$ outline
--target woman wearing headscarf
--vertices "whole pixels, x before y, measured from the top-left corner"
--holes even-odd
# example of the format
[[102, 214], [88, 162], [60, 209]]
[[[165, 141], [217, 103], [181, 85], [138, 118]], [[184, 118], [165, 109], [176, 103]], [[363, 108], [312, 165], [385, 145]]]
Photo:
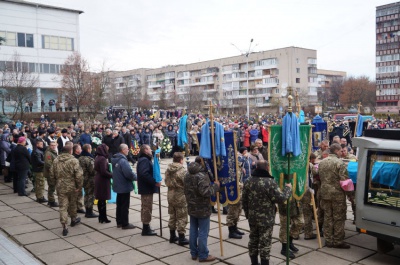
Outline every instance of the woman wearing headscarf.
[[112, 173], [108, 169], [109, 166], [108, 161], [109, 154], [108, 153], [108, 146], [105, 144], [101, 144], [96, 150], [96, 156], [94, 164], [94, 168], [96, 172], [95, 179], [95, 186], [94, 193], [95, 197], [98, 201], [99, 221], [101, 223], [107, 223], [112, 222], [107, 218], [106, 209], [106, 200], [111, 199], [111, 187], [110, 180], [112, 177]]

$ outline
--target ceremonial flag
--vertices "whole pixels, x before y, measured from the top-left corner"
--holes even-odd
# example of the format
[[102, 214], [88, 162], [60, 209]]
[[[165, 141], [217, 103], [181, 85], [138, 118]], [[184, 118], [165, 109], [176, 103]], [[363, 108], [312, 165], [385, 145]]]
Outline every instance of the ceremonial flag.
[[161, 148], [159, 148], [155, 151], [154, 155], [153, 166], [153, 177], [157, 183], [161, 182], [162, 180], [160, 168], [159, 157], [160, 151], [161, 153]]
[[[220, 152], [226, 155], [217, 156], [217, 172], [221, 187], [223, 187], [225, 191], [220, 192], [220, 203], [224, 205], [237, 203], [240, 199], [239, 192], [239, 185], [240, 171], [238, 161], [237, 147], [236, 145], [237, 141], [237, 137], [236, 132], [224, 132], [223, 135], [215, 138], [215, 141], [220, 141], [220, 144], [225, 147], [223, 151], [221, 149]], [[203, 157], [204, 163], [210, 177], [213, 181], [215, 178], [215, 174], [213, 166], [213, 159], [208, 159]], [[204, 142], [209, 142], [205, 139], [209, 138], [210, 133], [208, 132], [208, 137], [204, 137], [203, 142], [202, 139], [203, 133], [197, 133], [198, 141], [200, 144], [200, 149]], [[216, 201], [216, 197], [211, 197], [212, 205], [214, 205]], [[211, 150], [212, 145], [210, 145]], [[212, 153], [210, 155], [212, 158]], [[214, 152], [212, 149], [211, 152]]]
[[300, 123], [304, 123], [305, 121], [305, 114], [303, 110], [300, 110], [299, 117], [299, 121]]
[[321, 142], [327, 138], [327, 123], [318, 115], [316, 115], [313, 120], [311, 125], [315, 126], [312, 128], [312, 150], [315, 151], [319, 149], [319, 146]]
[[356, 135], [358, 137], [362, 136], [363, 130], [363, 118], [361, 114], [358, 114], [357, 122]]
[[181, 117], [179, 124], [179, 128], [177, 140], [178, 140], [178, 146], [182, 148], [183, 149], [185, 148], [185, 144], [188, 144], [187, 127], [187, 120], [188, 116], [187, 115], [183, 115], [185, 116]]
[[[311, 139], [311, 125], [300, 125], [299, 131], [300, 141], [300, 155], [296, 156], [290, 156], [290, 174], [293, 174], [293, 197], [298, 200], [300, 200], [304, 194], [308, 185], [307, 182], [310, 150], [309, 146]], [[270, 172], [279, 185], [282, 190], [284, 186], [284, 175], [289, 174], [288, 169], [288, 158], [284, 152], [282, 156], [282, 126], [274, 125], [270, 127], [270, 134], [268, 150], [269, 156], [268, 154], [270, 168]]]

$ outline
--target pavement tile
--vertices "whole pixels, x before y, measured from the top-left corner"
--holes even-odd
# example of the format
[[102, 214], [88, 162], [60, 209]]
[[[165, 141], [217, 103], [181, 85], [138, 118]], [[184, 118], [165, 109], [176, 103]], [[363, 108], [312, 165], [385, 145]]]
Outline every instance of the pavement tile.
[[39, 204], [38, 203], [36, 207], [31, 207], [27, 208], [19, 209], [20, 212], [24, 214], [33, 213], [40, 213], [53, 212], [55, 211], [51, 208], [46, 206], [43, 206]]
[[17, 210], [29, 208], [36, 207], [41, 205], [34, 201], [31, 201], [26, 203], [13, 205], [12, 207]]
[[131, 249], [131, 248], [115, 240], [110, 240], [104, 241], [86, 246], [79, 248], [82, 250], [91, 255], [95, 257], [101, 257], [109, 255], [112, 255], [117, 253], [126, 251]]
[[363, 248], [360, 248], [356, 246], [351, 246], [351, 249], [346, 249], [326, 248], [326, 247], [319, 250], [320, 251], [331, 255], [340, 258], [355, 262], [366, 258], [377, 252]]
[[155, 258], [160, 259], [179, 253], [186, 252], [190, 251], [188, 249], [177, 245], [178, 244], [171, 244], [168, 242], [161, 242], [155, 244], [138, 248], [140, 251], [152, 256], [157, 257]]
[[13, 194], [13, 190], [9, 189], [1, 189], [0, 191], [0, 195], [9, 195]]
[[223, 257], [219, 254], [221, 254], [220, 249], [220, 242], [213, 244], [208, 244], [209, 251], [210, 255], [212, 255], [218, 258], [218, 259], [225, 260], [237, 255], [245, 253], [247, 253], [249, 249], [241, 247], [228, 242], [223, 242], [223, 248], [224, 256]]
[[48, 265], [59, 265], [70, 264], [88, 260], [92, 259], [92, 257], [87, 254], [79, 249], [75, 248], [64, 250], [58, 252], [54, 252], [42, 255], [39, 256], [39, 260], [40, 259]]
[[22, 215], [17, 217], [11, 218], [0, 219], [0, 227], [5, 228], [5, 227], [22, 225], [23, 224], [34, 223], [34, 221], [28, 217]]
[[74, 248], [74, 246], [66, 241], [62, 239], [56, 239], [54, 240], [50, 240], [48, 241], [31, 244], [25, 246], [28, 250], [36, 256], [38, 256], [46, 254], [60, 251], [72, 248]]
[[374, 237], [369, 235], [363, 234], [357, 234], [359, 235], [355, 235], [344, 240], [346, 242], [353, 245], [358, 246], [372, 250], [377, 251], [377, 239]]
[[10, 195], [11, 194], [7, 194], [5, 195], [1, 195], [0, 197], [0, 201], [1, 201], [10, 206], [17, 204], [24, 203], [32, 202], [32, 199], [28, 197], [24, 196], [17, 196], [16, 194]]
[[311, 252], [306, 254], [298, 257], [294, 260], [295, 263], [301, 265], [319, 264], [328, 265], [345, 265], [352, 264], [352, 262], [341, 259], [322, 252], [317, 251], [313, 251]]
[[97, 231], [93, 231], [95, 232], [90, 232], [88, 233], [65, 238], [66, 241], [79, 248], [85, 246], [98, 243], [112, 239], [112, 238], [109, 237]]
[[149, 262], [141, 264], [144, 265], [164, 265], [166, 264], [162, 262], [157, 260], [156, 260]]
[[46, 241], [54, 239], [58, 239], [59, 237], [50, 231], [46, 230], [42, 231], [37, 231], [35, 232], [27, 233], [20, 235], [16, 235], [15, 238], [18, 241], [23, 245], [30, 244], [38, 242]]
[[10, 210], [12, 211], [7, 211], [1, 212], [0, 217], [0, 219], [10, 218], [13, 217], [22, 216], [22, 213], [19, 212], [14, 210]]
[[58, 211], [50, 211], [52, 212], [36, 213], [27, 213], [24, 215], [28, 216], [33, 219], [39, 222], [47, 220], [58, 219], [60, 218], [60, 215]]
[[[222, 226], [221, 229], [222, 235], [222, 239], [225, 240], [229, 238], [228, 235], [229, 237], [229, 232], [227, 227], [226, 226]], [[209, 236], [214, 237], [219, 239], [219, 229], [218, 227], [214, 229], [210, 229], [209, 234]]]
[[[62, 238], [65, 238], [77, 235], [89, 233], [94, 231], [93, 229], [81, 223], [73, 227], [68, 226], [68, 229], [69, 231], [67, 236]], [[59, 228], [52, 229], [51, 231], [57, 235], [62, 236], [62, 229], [61, 224]]]
[[[250, 262], [250, 258], [248, 253], [246, 253], [224, 260], [228, 263], [234, 265], [240, 265], [249, 264]], [[278, 264], [284, 261], [284, 259], [282, 259], [270, 256], [270, 264]], [[293, 264], [291, 261], [290, 264]]]
[[91, 259], [89, 260], [88, 260], [80, 262], [74, 263], [74, 265], [101, 265], [105, 264], [96, 259]]
[[14, 210], [14, 209], [9, 206], [3, 205], [1, 206], [0, 207], [0, 212]]
[[15, 235], [28, 233], [36, 231], [45, 230], [46, 228], [36, 223], [31, 223], [27, 224], [23, 224], [16, 226], [10, 226], [3, 229], [10, 235]]
[[128, 245], [134, 248], [137, 248], [145, 246], [150, 245], [161, 242], [165, 242], [165, 239], [158, 236], [143, 236], [140, 234], [130, 236], [117, 239], [123, 243]]
[[48, 220], [39, 222], [40, 224], [50, 230], [57, 228], [61, 229], [62, 227], [62, 226], [59, 219], [51, 219], [53, 220]]
[[[160, 260], [168, 264], [181, 265], [199, 264], [198, 260], [193, 260], [192, 261], [191, 256], [189, 251], [186, 251], [186, 252], [173, 255], [163, 259]], [[206, 264], [214, 264], [219, 262], [219, 260], [217, 259], [213, 262], [209, 262]]]
[[142, 230], [138, 228], [132, 229], [124, 230], [120, 228], [117, 228], [115, 222], [113, 227], [101, 230], [101, 232], [115, 239], [141, 233], [142, 231]]
[[102, 261], [109, 265], [124, 265], [129, 263], [132, 264], [140, 264], [148, 262], [154, 260], [153, 258], [138, 251], [134, 250], [129, 250], [127, 251], [99, 258]]
[[389, 265], [400, 264], [400, 258], [382, 254], [377, 253], [377, 254], [374, 255], [358, 262], [358, 264], [371, 265]]

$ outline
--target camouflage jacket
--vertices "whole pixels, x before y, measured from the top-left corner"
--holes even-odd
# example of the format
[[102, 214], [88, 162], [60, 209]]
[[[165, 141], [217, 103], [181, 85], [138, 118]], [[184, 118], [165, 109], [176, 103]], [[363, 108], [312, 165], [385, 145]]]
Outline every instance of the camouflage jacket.
[[51, 167], [53, 163], [53, 162], [58, 155], [56, 150], [52, 150], [49, 148], [48, 148], [45, 153], [44, 158], [44, 167], [43, 174], [44, 172], [44, 177], [49, 177], [49, 172]]
[[57, 193], [67, 193], [72, 192], [78, 189], [82, 189], [83, 179], [83, 173], [81, 168], [79, 164], [79, 161], [70, 154], [66, 153], [63, 153], [54, 160], [52, 165], [50, 169], [50, 179], [55, 180]]
[[321, 149], [320, 148], [314, 152], [315, 157], [316, 155], [317, 160], [321, 160], [322, 158], [322, 153], [323, 153]]
[[78, 160], [81, 167], [83, 171], [83, 175], [84, 185], [89, 181], [87, 180], [94, 181], [94, 177], [96, 173], [94, 169], [94, 160], [92, 157], [88, 156], [80, 156]]
[[340, 181], [348, 179], [348, 173], [347, 168], [345, 164], [342, 160], [338, 158], [336, 154], [330, 154], [327, 158], [323, 159], [319, 164], [318, 171], [320, 177], [321, 185], [320, 193], [323, 200], [345, 200], [346, 198], [345, 192], [343, 190], [340, 185]]
[[278, 185], [271, 175], [265, 170], [256, 169], [253, 173], [251, 178], [250, 178], [244, 183], [244, 187], [242, 193], [242, 202], [245, 215], [250, 225], [267, 226], [273, 226], [275, 222], [275, 216], [276, 212], [275, 203], [281, 203], [288, 199], [291, 194], [291, 188], [285, 187], [283, 191], [281, 191]]
[[165, 173], [165, 183], [168, 188], [168, 194], [167, 196], [168, 200], [168, 204], [175, 206], [187, 207], [187, 205], [184, 190], [184, 179], [187, 172], [182, 163], [174, 163], [169, 164], [167, 169]]
[[211, 196], [215, 196], [218, 189], [218, 185], [214, 183], [210, 185], [210, 180], [203, 167], [199, 163], [191, 162], [188, 167], [188, 172], [184, 179], [184, 190], [188, 207], [188, 214], [197, 218], [205, 218], [211, 216], [211, 209], [210, 200]]

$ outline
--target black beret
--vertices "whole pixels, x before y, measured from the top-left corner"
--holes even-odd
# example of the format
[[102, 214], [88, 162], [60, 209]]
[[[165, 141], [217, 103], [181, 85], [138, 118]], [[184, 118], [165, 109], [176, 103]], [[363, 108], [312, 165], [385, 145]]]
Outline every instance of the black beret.
[[68, 132], [67, 129], [63, 128], [65, 129], [62, 129], [61, 133], [67, 133]]

